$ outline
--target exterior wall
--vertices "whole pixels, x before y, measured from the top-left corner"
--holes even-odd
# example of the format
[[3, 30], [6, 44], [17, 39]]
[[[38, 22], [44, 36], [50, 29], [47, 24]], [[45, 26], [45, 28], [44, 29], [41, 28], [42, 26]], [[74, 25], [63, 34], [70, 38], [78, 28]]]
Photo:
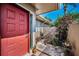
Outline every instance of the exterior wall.
[[79, 56], [79, 24], [74, 24], [76, 23], [72, 24], [69, 26], [68, 38], [70, 41], [72, 45], [73, 49], [74, 52], [76, 56]]
[[49, 27], [48, 25], [41, 22], [37, 20], [36, 21], [36, 25], [35, 28], [36, 26], [35, 38], [40, 37], [40, 32], [44, 33], [45, 34], [46, 34]]
[[37, 20], [36, 21], [36, 27], [47, 27], [49, 26]]
[[41, 32], [39, 31], [44, 32], [46, 30], [44, 29], [48, 27], [48, 25], [41, 22], [37, 20], [36, 21], [36, 32]]
[[32, 23], [33, 35], [33, 46], [35, 46], [35, 41], [36, 43], [35, 36], [35, 32], [36, 28], [35, 30], [36, 20], [36, 14], [33, 14], [33, 19]]

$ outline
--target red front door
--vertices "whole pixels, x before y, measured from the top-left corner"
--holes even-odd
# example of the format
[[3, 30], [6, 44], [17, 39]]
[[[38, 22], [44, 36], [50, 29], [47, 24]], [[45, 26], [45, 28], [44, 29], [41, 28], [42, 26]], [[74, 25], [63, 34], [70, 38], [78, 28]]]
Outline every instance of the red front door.
[[1, 38], [2, 36], [1, 43], [1, 55], [7, 55], [5, 56], [9, 55], [13, 55], [11, 56], [16, 55], [17, 56], [18, 55], [22, 55], [26, 54], [29, 50], [29, 12], [24, 10], [19, 7], [15, 5], [9, 4], [1, 4]]

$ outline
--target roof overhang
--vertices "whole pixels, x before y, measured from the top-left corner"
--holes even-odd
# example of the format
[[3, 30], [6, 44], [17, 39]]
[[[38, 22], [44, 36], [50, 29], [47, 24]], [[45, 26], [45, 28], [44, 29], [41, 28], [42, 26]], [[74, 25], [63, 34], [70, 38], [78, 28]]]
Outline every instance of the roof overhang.
[[49, 25], [51, 22], [43, 17], [41, 16], [37, 16], [36, 19], [37, 20], [45, 24]]

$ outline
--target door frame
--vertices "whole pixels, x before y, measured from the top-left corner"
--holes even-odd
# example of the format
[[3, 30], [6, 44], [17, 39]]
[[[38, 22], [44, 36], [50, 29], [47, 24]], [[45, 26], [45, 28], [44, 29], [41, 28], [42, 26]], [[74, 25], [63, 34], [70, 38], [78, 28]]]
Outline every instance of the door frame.
[[30, 20], [29, 25], [30, 23], [30, 50], [33, 46], [33, 30], [32, 26], [33, 22], [32, 23], [33, 18], [32, 20], [33, 16], [30, 12], [30, 16], [29, 14], [30, 19], [28, 20]]

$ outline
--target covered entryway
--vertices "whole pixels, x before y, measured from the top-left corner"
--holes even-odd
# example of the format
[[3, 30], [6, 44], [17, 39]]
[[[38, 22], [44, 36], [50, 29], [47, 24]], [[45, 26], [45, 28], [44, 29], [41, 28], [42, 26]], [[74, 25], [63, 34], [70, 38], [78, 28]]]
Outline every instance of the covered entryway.
[[1, 38], [1, 55], [4, 56], [9, 56], [7, 55], [12, 56], [16, 56], [23, 55], [29, 52], [29, 40], [30, 42], [29, 37], [29, 12], [23, 9], [16, 5], [12, 4], [1, 4], [1, 16], [0, 14], [1, 20], [1, 32], [0, 30]]

